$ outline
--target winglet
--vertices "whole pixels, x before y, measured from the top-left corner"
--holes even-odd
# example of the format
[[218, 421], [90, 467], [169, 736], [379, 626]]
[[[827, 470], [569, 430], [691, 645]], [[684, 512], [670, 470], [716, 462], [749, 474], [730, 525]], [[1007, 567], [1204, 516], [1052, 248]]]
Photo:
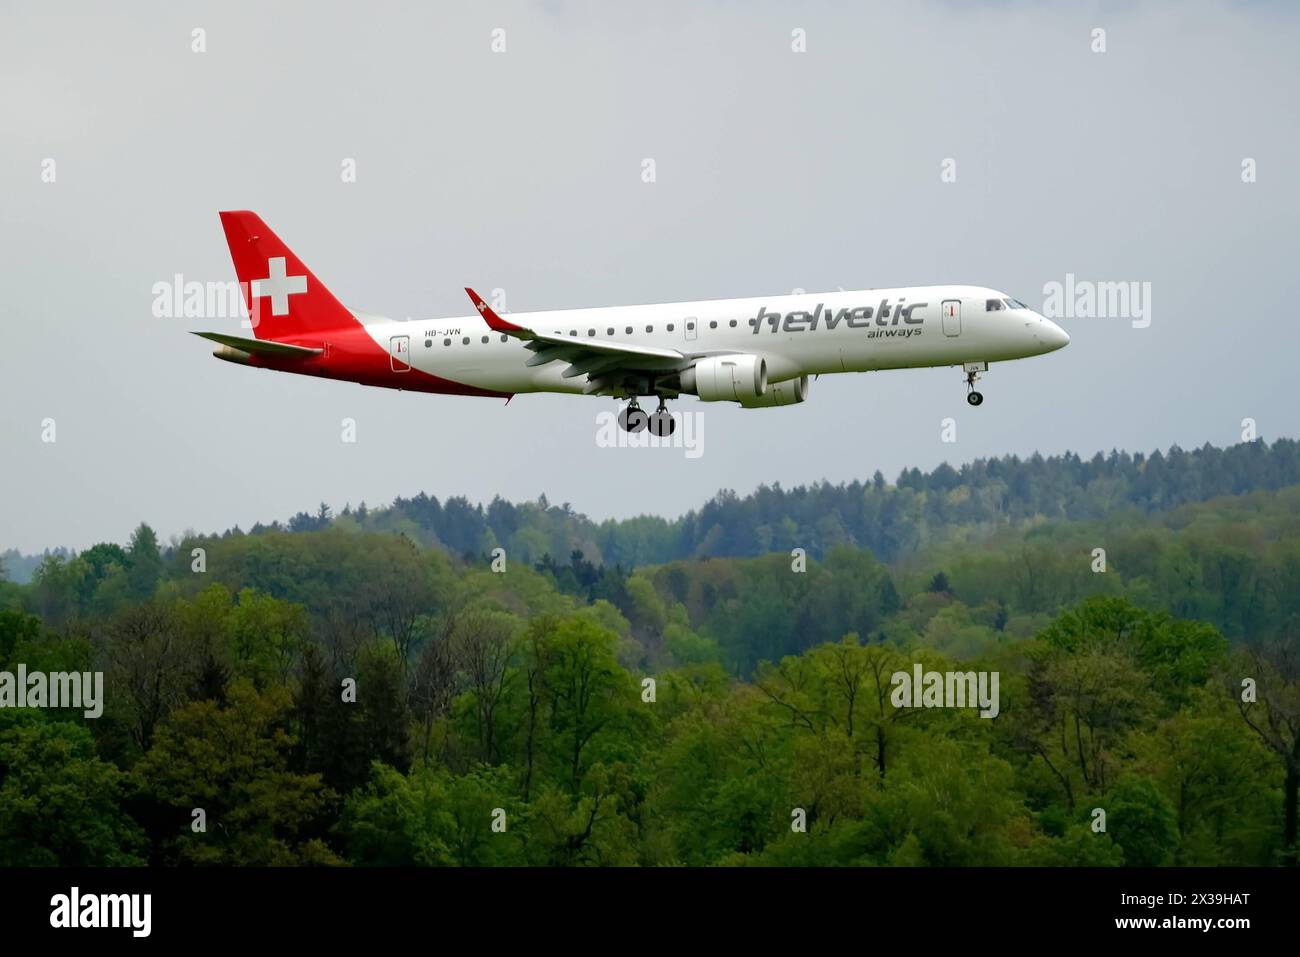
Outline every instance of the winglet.
[[476, 309], [482, 316], [490, 329], [496, 332], [515, 336], [519, 338], [533, 338], [532, 332], [525, 328], [504, 320], [470, 287], [464, 287]]

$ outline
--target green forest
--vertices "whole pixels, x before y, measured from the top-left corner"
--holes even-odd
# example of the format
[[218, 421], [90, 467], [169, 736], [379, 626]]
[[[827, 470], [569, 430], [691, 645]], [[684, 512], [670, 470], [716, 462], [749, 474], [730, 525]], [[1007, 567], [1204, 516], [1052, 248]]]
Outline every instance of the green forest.
[[[1215, 866], [1296, 864], [1300, 744], [1300, 443], [1281, 440], [1134, 455], [1002, 458], [860, 482], [720, 495], [684, 518], [592, 522], [566, 504], [402, 498], [385, 507], [326, 507], [254, 529], [185, 535], [165, 544], [142, 522], [128, 541], [27, 559], [11, 551], [0, 566], [0, 672], [103, 672], [103, 715], [87, 719], [79, 709], [0, 708], [0, 865], [586, 865]], [[1001, 706], [992, 720], [967, 707], [897, 706], [893, 675], [923, 671], [998, 674]]]

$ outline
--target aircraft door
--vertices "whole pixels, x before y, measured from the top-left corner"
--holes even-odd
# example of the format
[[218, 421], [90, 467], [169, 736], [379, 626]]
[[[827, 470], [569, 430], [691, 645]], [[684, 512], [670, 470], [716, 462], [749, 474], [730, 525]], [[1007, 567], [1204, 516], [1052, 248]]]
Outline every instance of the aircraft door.
[[942, 328], [945, 336], [952, 337], [960, 336], [961, 330], [961, 305], [960, 300], [945, 300], [942, 304]]
[[406, 372], [410, 370], [409, 355], [409, 336], [395, 336], [390, 338], [390, 363], [393, 372]]
[[696, 340], [698, 333], [698, 321], [697, 317], [692, 316], [684, 318], [684, 328], [686, 340]]

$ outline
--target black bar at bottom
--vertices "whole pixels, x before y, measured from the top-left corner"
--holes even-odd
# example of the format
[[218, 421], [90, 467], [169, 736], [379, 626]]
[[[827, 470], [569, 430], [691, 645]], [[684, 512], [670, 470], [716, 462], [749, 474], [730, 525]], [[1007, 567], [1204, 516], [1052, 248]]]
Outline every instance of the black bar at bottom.
[[[484, 943], [559, 944], [578, 932], [591, 945], [690, 932], [692, 941], [754, 938], [766, 942], [825, 931], [859, 936], [863, 945], [896, 934], [926, 945], [946, 941], [976, 943], [1016, 938], [1067, 941], [1104, 936], [1185, 940], [1194, 935], [1228, 945], [1258, 933], [1274, 935], [1294, 926], [1299, 874], [1291, 869], [801, 869], [437, 870], [340, 868], [336, 869], [0, 869], [4, 941], [77, 935], [80, 943], [138, 942], [255, 944], [268, 938], [336, 946], [352, 938], [369, 944], [432, 932], [449, 947], [466, 931]], [[144, 937], [144, 899], [115, 895], [148, 895], [148, 937]], [[88, 928], [71, 923], [114, 922], [123, 926]]]

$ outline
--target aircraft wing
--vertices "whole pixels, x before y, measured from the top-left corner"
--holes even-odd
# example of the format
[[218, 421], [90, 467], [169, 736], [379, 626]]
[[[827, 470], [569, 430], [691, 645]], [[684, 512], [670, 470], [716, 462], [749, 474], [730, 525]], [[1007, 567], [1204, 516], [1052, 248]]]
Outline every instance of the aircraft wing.
[[570, 364], [562, 373], [564, 379], [586, 374], [592, 382], [620, 373], [673, 371], [684, 367], [691, 360], [678, 350], [589, 338], [583, 339], [545, 334], [502, 319], [472, 288], [466, 287], [466, 291], [478, 312], [493, 331], [525, 341], [534, 354], [525, 365], [536, 366], [555, 361], [564, 361]]

